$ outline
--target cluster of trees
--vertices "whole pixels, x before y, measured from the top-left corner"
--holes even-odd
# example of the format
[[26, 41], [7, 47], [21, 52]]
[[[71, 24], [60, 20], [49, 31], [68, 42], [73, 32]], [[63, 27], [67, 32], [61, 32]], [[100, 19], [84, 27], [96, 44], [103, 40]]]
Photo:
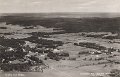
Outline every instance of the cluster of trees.
[[20, 45], [24, 45], [25, 43], [25, 41], [20, 39], [12, 39], [14, 38], [10, 39], [6, 39], [3, 35], [1, 38], [0, 36], [0, 45], [5, 46], [3, 47], [7, 47], [18, 48]]
[[82, 55], [90, 54], [90, 52], [88, 51], [81, 51], [77, 54]]
[[42, 47], [51, 48], [55, 48], [55, 47], [63, 45], [63, 42], [61, 41], [56, 41], [44, 39], [40, 38], [40, 39], [36, 36], [33, 36], [23, 39], [29, 41], [33, 43], [41, 44]]
[[7, 39], [3, 37], [0, 37], [0, 45], [7, 47], [17, 48], [21, 45], [22, 47], [25, 43], [25, 41], [29, 41], [33, 43], [40, 44], [41, 44], [41, 47], [51, 48], [55, 48], [55, 47], [63, 45], [63, 42], [61, 41], [56, 41], [44, 39], [40, 38], [39, 40], [38, 36], [32, 36], [27, 38], [21, 39], [12, 39], [14, 38], [10, 39]]
[[48, 57], [51, 59], [58, 61], [64, 57], [69, 57], [69, 53], [64, 53], [66, 52], [60, 53], [56, 53], [50, 52], [47, 54], [47, 58]]
[[7, 29], [7, 27], [0, 27], [0, 29]]
[[[80, 42], [78, 45], [83, 47], [90, 48], [98, 50], [106, 50], [106, 47], [102, 46], [99, 45], [95, 43], [85, 42]], [[76, 44], [77, 43], [73, 44], [76, 45]]]
[[117, 36], [108, 35], [110, 36], [104, 36], [101, 38], [106, 39], [111, 39], [111, 40], [115, 39], [119, 39], [119, 38], [118, 34]]
[[30, 65], [27, 63], [26, 63], [18, 64], [20, 63], [16, 64], [11, 64], [7, 63], [9, 64], [2, 64], [1, 66], [1, 70], [6, 71], [4, 72], [11, 71], [19, 71], [26, 72], [30, 70]]
[[[78, 43], [80, 44], [75, 43], [74, 45], [80, 46], [88, 48], [96, 49], [98, 51], [91, 51], [95, 53], [93, 54], [102, 54], [100, 53], [112, 54], [112, 52], [117, 51], [119, 52], [119, 49], [114, 49], [113, 47], [109, 48], [107, 48], [103, 46], [101, 46], [95, 43], [83, 42]], [[79, 54], [91, 54], [91, 52], [89, 51], [81, 51], [83, 52], [79, 52]]]
[[88, 37], [100, 38], [106, 34], [96, 34], [98, 35], [93, 34], [89, 34], [85, 36]]
[[120, 70], [116, 69], [112, 69], [110, 72], [109, 76], [112, 77], [120, 77]]
[[34, 32], [30, 33], [32, 36], [41, 37], [50, 38], [50, 35], [53, 33], [43, 32]]

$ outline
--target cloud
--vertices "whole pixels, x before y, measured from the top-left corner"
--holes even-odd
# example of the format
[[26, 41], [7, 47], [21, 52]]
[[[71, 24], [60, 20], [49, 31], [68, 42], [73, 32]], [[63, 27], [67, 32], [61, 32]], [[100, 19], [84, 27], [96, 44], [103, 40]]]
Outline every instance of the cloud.
[[106, 0], [0, 0], [0, 10], [1, 14], [3, 12], [120, 12], [119, 8], [120, 6], [120, 1], [118, 0], [108, 0], [110, 1]]

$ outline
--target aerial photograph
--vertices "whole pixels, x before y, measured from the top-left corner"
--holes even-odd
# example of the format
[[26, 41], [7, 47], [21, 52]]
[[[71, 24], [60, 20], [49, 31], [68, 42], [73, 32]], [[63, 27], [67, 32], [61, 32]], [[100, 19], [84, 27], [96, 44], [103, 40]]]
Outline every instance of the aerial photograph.
[[120, 7], [120, 0], [0, 0], [0, 77], [120, 77]]

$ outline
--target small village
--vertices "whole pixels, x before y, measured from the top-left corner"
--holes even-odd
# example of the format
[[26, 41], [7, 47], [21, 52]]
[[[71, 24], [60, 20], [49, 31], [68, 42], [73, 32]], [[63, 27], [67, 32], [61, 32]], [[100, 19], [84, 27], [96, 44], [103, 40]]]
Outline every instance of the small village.
[[[59, 60], [64, 58], [65, 57], [69, 57], [69, 54], [67, 53], [65, 53], [61, 50], [57, 49], [57, 46], [64, 44], [63, 43], [59, 41], [45, 40], [41, 39], [39, 39], [35, 41], [41, 40], [42, 44], [31, 44], [31, 42], [27, 41], [19, 40], [15, 40], [15, 38], [12, 42], [11, 39], [6, 39], [3, 37], [1, 37], [2, 42], [5, 42], [2, 44], [6, 44], [4, 46], [0, 46], [0, 51], [1, 49], [0, 56], [0, 63], [1, 61], [0, 66], [2, 71], [14, 71], [12, 70], [19, 71], [24, 71], [22, 72], [29, 71], [39, 71], [43, 72], [43, 68], [44, 69], [49, 67], [49, 65], [45, 64], [43, 60], [51, 59], [54, 60], [59, 61]], [[8, 44], [10, 44], [13, 43], [15, 44], [12, 46]], [[30, 40], [32, 41], [36, 40], [34, 39], [35, 40]]]

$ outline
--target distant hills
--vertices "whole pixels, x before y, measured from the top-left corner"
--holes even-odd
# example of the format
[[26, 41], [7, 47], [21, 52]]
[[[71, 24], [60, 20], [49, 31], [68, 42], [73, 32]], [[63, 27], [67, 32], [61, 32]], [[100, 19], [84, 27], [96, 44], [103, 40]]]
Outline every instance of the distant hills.
[[88, 12], [79, 12], [81, 13], [77, 12], [69, 12], [71, 13], [67, 12], [63, 12], [59, 13], [60, 12], [56, 13], [4, 13], [0, 14], [0, 16], [18, 16], [31, 17], [46, 17], [50, 18], [48, 17], [53, 18], [59, 17], [68, 18], [83, 18], [86, 17], [84, 18], [91, 17], [98, 17], [107, 18], [120, 17], [120, 13], [102, 13]]

